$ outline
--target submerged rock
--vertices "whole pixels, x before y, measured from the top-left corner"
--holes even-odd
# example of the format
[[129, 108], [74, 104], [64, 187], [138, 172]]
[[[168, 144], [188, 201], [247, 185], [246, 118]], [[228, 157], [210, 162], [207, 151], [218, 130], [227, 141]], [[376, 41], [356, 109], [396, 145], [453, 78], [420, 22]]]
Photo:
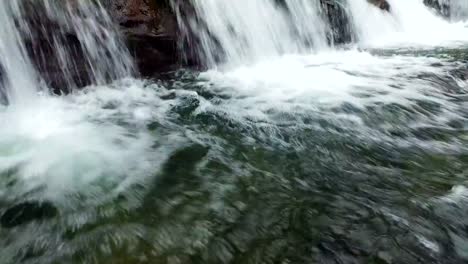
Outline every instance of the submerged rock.
[[7, 209], [0, 218], [0, 223], [2, 227], [7, 228], [12, 228], [21, 225], [36, 221], [48, 219], [55, 217], [58, 213], [57, 209], [52, 203], [48, 202], [30, 201], [18, 204]]

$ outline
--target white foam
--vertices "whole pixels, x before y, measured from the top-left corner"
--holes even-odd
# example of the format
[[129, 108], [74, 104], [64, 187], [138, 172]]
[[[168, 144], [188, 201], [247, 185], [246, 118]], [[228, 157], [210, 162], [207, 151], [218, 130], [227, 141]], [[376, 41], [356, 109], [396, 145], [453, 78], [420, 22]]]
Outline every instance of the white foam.
[[[118, 87], [91, 87], [87, 91], [64, 97], [56, 97], [42, 96], [26, 107], [22, 106], [13, 106], [3, 109], [0, 113], [1, 128], [0, 133], [0, 176], [1, 174], [0, 193], [4, 199], [23, 199], [26, 194], [42, 199], [47, 199], [62, 203], [63, 196], [90, 196], [96, 198], [96, 202], [118, 194], [134, 183], [144, 182], [148, 177], [157, 173], [159, 166], [169, 155], [173, 146], [177, 145], [177, 140], [164, 142], [168, 138], [159, 138], [163, 141], [158, 149], [152, 149], [154, 141], [159, 140], [146, 129], [148, 122], [160, 121], [159, 118], [165, 116], [165, 103], [160, 100], [153, 88], [144, 87], [142, 82], [128, 81]], [[15, 182], [13, 186], [7, 187], [8, 174], [12, 174]]]
[[388, 0], [391, 7], [390, 13], [381, 10], [371, 5], [365, 0], [350, 0], [349, 3], [350, 12], [358, 39], [359, 44], [364, 46], [373, 47], [435, 46], [459, 45], [468, 42], [468, 30], [466, 22], [452, 23], [438, 16], [432, 11], [424, 5], [422, 0]]
[[[212, 70], [202, 74], [200, 78], [210, 80], [217, 91], [224, 94], [228, 94], [233, 97], [228, 103], [227, 112], [231, 106], [236, 114], [243, 113], [260, 116], [272, 109], [296, 112], [313, 110], [320, 106], [326, 106], [333, 107], [345, 102], [351, 103], [358, 107], [362, 107], [380, 102], [411, 105], [415, 99], [427, 100], [442, 103], [450, 108], [450, 103], [446, 102], [436, 87], [431, 87], [418, 78], [410, 77], [420, 73], [428, 73], [441, 74], [448, 68], [431, 66], [431, 64], [444, 62], [436, 58], [399, 56], [382, 57], [374, 56], [366, 52], [351, 50], [322, 53], [314, 55], [294, 55], [279, 57], [275, 59], [260, 62], [254, 65], [240, 67], [230, 70]], [[242, 107], [247, 110], [241, 112]]]
[[420, 243], [428, 249], [434, 252], [435, 253], [439, 253], [440, 251], [440, 246], [435, 242], [430, 240], [422, 235], [416, 235]]
[[459, 185], [453, 186], [449, 193], [444, 196], [443, 195], [440, 199], [443, 201], [450, 203], [457, 204], [461, 202], [464, 202], [468, 200], [468, 188], [464, 187], [466, 186]]

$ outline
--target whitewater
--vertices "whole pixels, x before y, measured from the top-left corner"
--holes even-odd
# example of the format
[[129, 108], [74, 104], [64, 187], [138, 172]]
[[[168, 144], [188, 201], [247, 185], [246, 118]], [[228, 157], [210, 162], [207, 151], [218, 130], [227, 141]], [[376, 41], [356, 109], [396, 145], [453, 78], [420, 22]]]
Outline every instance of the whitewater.
[[[467, 236], [460, 232], [466, 221], [466, 181], [468, 76], [466, 66], [468, 50], [468, 6], [463, 0], [451, 1], [451, 18], [444, 18], [418, 0], [388, 0], [391, 12], [383, 11], [364, 0], [342, 1], [348, 17], [352, 43], [342, 44], [330, 42], [331, 30], [319, 1], [285, 0], [282, 6], [271, 0], [191, 0], [197, 18], [179, 18], [180, 26], [189, 33], [196, 32], [196, 50], [206, 70], [180, 69], [168, 80], [146, 80], [139, 77], [132, 58], [116, 26], [102, 4], [79, 1], [74, 6], [51, 0], [34, 2], [45, 16], [60, 27], [51, 41], [56, 57], [60, 58], [60, 72], [67, 81], [64, 95], [53, 94], [28, 53], [27, 43], [34, 42], [34, 24], [27, 20], [26, 0], [0, 1], [0, 213], [8, 212], [9, 208], [29, 202], [53, 204], [58, 213], [49, 219], [12, 228], [0, 228], [0, 254], [6, 263], [93, 263], [120, 259], [126, 263], [156, 259], [164, 263], [194, 263], [183, 256], [195, 255], [201, 259], [199, 263], [232, 263], [239, 252], [248, 252], [248, 248], [268, 252], [259, 259], [278, 260], [276, 254], [287, 248], [275, 237], [287, 237], [297, 246], [288, 257], [291, 263], [301, 263], [294, 255], [308, 254], [310, 250], [300, 247], [321, 236], [302, 237], [294, 231], [296, 221], [304, 219], [299, 230], [313, 230], [318, 233], [329, 223], [333, 223], [332, 233], [347, 242], [360, 238], [355, 247], [368, 249], [374, 246], [366, 244], [387, 224], [389, 233], [395, 232], [395, 243], [390, 239], [383, 241], [381, 250], [406, 263], [447, 259], [453, 263], [466, 261]], [[73, 50], [62, 41], [67, 31], [78, 36], [87, 66], [85, 73], [91, 84], [81, 89], [72, 76], [76, 68], [68, 59]], [[325, 239], [318, 251], [341, 252], [340, 246]], [[361, 262], [373, 250], [352, 251]], [[328, 260], [327, 253], [317, 253], [316, 261]], [[225, 239], [220, 237], [230, 229], [237, 231]], [[399, 258], [397, 248], [410, 250]], [[248, 221], [246, 229], [235, 226]], [[339, 253], [347, 264], [347, 253]], [[428, 223], [420, 216], [430, 215]], [[122, 258], [114, 252], [123, 249]], [[180, 7], [173, 1], [174, 10]]]

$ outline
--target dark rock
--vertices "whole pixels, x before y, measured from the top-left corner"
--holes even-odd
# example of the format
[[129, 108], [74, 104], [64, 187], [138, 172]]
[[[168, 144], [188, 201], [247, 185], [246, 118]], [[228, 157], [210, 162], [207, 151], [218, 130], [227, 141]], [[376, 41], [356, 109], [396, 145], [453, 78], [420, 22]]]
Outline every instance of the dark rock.
[[0, 223], [2, 227], [7, 228], [11, 228], [28, 223], [35, 221], [43, 220], [48, 219], [55, 217], [58, 213], [57, 209], [52, 203], [48, 202], [29, 201], [22, 203], [18, 204], [6, 210], [0, 218]]
[[369, 3], [373, 4], [379, 8], [386, 11], [390, 11], [390, 4], [386, 1], [388, 0], [368, 0]]
[[153, 77], [158, 75], [175, 69], [178, 67], [181, 60], [178, 54], [178, 48], [174, 39], [169, 37], [163, 36], [141, 35], [128, 35], [127, 38], [128, 47], [136, 63], [140, 74], [145, 77]]
[[[30, 28], [24, 40], [27, 52], [42, 79], [55, 94], [66, 94], [77, 88], [83, 87], [95, 83], [93, 72], [93, 63], [87, 60], [83, 48], [83, 44], [73, 30], [69, 30], [68, 25], [50, 18], [47, 14], [43, 4], [36, 2], [24, 6], [25, 22]], [[139, 74], [145, 77], [152, 77], [162, 72], [170, 71], [177, 67], [180, 60], [177, 45], [177, 22], [165, 0], [103, 0], [102, 2], [109, 12], [110, 17], [120, 26], [120, 30], [129, 50], [135, 61]], [[64, 57], [56, 47], [62, 47], [66, 53], [65, 57], [69, 65], [65, 65], [60, 56]], [[112, 81], [115, 76], [105, 76], [105, 81]]]
[[321, 3], [331, 29], [332, 29], [331, 34], [329, 37], [329, 42], [332, 44], [339, 44], [348, 43], [352, 41], [353, 37], [352, 33], [350, 20], [344, 5], [339, 1], [322, 0]]
[[[35, 2], [32, 1], [22, 5], [24, 16], [22, 21], [17, 22], [27, 26], [23, 34], [23, 38], [26, 50], [31, 60], [38, 72], [42, 80], [57, 94], [68, 93], [72, 87], [79, 86], [77, 87], [85, 86], [91, 83], [88, 73], [92, 71], [90, 65], [86, 62], [83, 50], [78, 37], [69, 31], [66, 25], [62, 25], [59, 21], [54, 20], [47, 15], [47, 11], [44, 4], [39, 1]], [[63, 47], [66, 54], [66, 60], [72, 63], [72, 67], [64, 65], [60, 60], [58, 53], [57, 46]]]
[[56, 48], [53, 43], [41, 37], [35, 37], [34, 42], [31, 38], [25, 41], [26, 47], [28, 54], [46, 85], [51, 88], [53, 93], [58, 94], [67, 94], [75, 87], [83, 87], [92, 83], [88, 73], [92, 71], [88, 63], [84, 58], [84, 54], [80, 42], [77, 37], [71, 34], [67, 34], [60, 41], [65, 44], [67, 48], [68, 59], [73, 62], [73, 67], [66, 68], [68, 73], [64, 74], [64, 65], [59, 59], [55, 51]]
[[179, 55], [177, 42], [178, 36], [178, 28], [176, 18], [171, 9], [168, 0], [117, 0], [110, 1], [107, 5], [112, 17], [119, 25], [127, 40], [129, 49], [136, 62], [140, 75], [147, 77], [151, 77], [159, 73], [169, 71], [177, 67], [182, 60]]
[[115, 0], [107, 4], [109, 10], [112, 16], [121, 26], [124, 31], [129, 34], [160, 35], [175, 37], [177, 29], [177, 22], [167, 1], [161, 0]]
[[424, 4], [429, 7], [433, 8], [438, 14], [444, 17], [450, 17], [450, 5], [449, 1], [445, 1], [441, 2], [438, 0], [424, 0]]
[[[332, 44], [341, 44], [348, 43], [352, 41], [354, 37], [352, 32], [352, 28], [350, 20], [349, 15], [346, 9], [346, 5], [342, 1], [338, 0], [321, 0], [321, 4], [324, 11], [328, 20], [329, 25], [332, 30], [331, 36], [329, 36], [329, 42]], [[368, 0], [368, 2], [387, 12], [391, 11], [390, 4], [385, 0]]]
[[4, 69], [2, 65], [0, 63], [0, 105], [5, 105], [8, 103], [7, 96], [4, 84], [5, 80], [4, 79]]

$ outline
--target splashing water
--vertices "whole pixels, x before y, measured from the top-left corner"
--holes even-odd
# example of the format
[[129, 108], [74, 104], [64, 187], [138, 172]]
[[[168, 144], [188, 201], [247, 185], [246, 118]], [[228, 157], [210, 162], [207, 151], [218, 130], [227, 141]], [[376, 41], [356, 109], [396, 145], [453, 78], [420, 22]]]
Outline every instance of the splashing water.
[[[156, 95], [143, 89], [143, 83], [130, 79], [124, 79], [133, 75], [134, 69], [132, 60], [108, 14], [98, 1], [61, 1], [49, 0], [39, 1], [16, 0], [0, 2], [0, 66], [2, 83], [0, 87], [8, 104], [0, 108], [0, 123], [2, 127], [0, 134], [0, 196], [5, 200], [13, 201], [33, 199], [70, 203], [76, 199], [63, 200], [63, 196], [80, 197], [93, 197], [95, 203], [114, 197], [131, 185], [151, 175], [159, 160], [164, 160], [164, 155], [154, 161], [150, 156], [156, 157], [151, 149], [152, 141], [144, 124], [154, 117], [152, 110], [147, 110], [143, 105], [158, 101]], [[49, 87], [42, 80], [41, 73], [34, 68], [31, 57], [41, 58], [45, 61], [56, 58], [60, 73], [66, 80], [64, 90], [72, 92], [69, 96], [57, 97], [49, 95]], [[76, 85], [74, 77], [77, 73], [90, 80], [92, 85], [83, 91], [72, 91]], [[87, 67], [84, 71], [75, 65], [77, 47], [70, 44], [69, 35], [76, 36], [83, 62]], [[31, 45], [33, 51], [28, 50], [27, 45]], [[53, 49], [42, 49], [49, 46]]]
[[[155, 94], [143, 90], [138, 82], [128, 80], [123, 87], [93, 87], [88, 91], [60, 98], [42, 96], [37, 98], [26, 107], [13, 105], [0, 112], [0, 121], [3, 128], [0, 134], [0, 145], [2, 149], [0, 156], [0, 171], [3, 176], [0, 193], [3, 200], [48, 199], [52, 201], [70, 203], [73, 199], [63, 200], [63, 196], [86, 195], [103, 195], [92, 199], [106, 200], [106, 196], [114, 196], [133, 183], [138, 182], [151, 175], [159, 162], [164, 160], [164, 156], [156, 155], [151, 148], [152, 140], [144, 128], [154, 115], [143, 106], [158, 102]], [[148, 112], [141, 116], [141, 111]], [[13, 181], [14, 185], [6, 187]], [[125, 122], [125, 126], [117, 124]], [[106, 189], [107, 195], [103, 194]]]
[[[392, 13], [381, 11], [364, 0], [342, 1], [351, 22], [350, 30], [356, 42], [344, 47], [334, 47], [329, 38], [333, 32], [318, 1], [296, 0], [191, 0], [197, 17], [189, 20], [189, 26], [197, 35], [203, 60], [210, 68], [205, 72], [182, 71], [174, 74], [174, 80], [160, 80], [161, 85], [132, 78], [133, 64], [106, 12], [98, 3], [89, 5], [90, 1], [65, 1], [0, 1], [0, 60], [4, 92], [9, 102], [0, 108], [0, 212], [26, 201], [51, 201], [61, 214], [50, 219], [23, 224], [15, 228], [0, 228], [0, 255], [8, 263], [168, 262], [226, 263], [263, 260], [281, 263], [329, 263], [350, 260], [365, 263], [391, 256], [402, 263], [449, 261], [464, 264], [466, 235], [462, 231], [468, 218], [463, 203], [466, 199], [467, 113], [467, 30], [464, 22], [452, 23], [437, 16], [418, 0], [390, 0]], [[71, 90], [77, 85], [73, 77], [76, 72], [92, 79], [90, 87], [61, 96], [51, 96], [39, 70], [35, 69], [27, 46], [36, 41], [38, 33], [51, 36], [48, 41]], [[75, 52], [65, 39], [69, 32], [75, 35], [87, 66], [83, 74], [67, 58]], [[37, 28], [26, 2], [49, 21], [55, 31]], [[47, 53], [39, 48], [37, 56], [47, 57]]]
[[431, 47], [441, 45], [452, 45], [457, 43], [463, 43], [467, 41], [467, 29], [464, 23], [452, 24], [441, 17], [437, 16], [419, 0], [410, 0], [406, 1], [396, 0], [390, 0], [388, 1], [391, 6], [391, 13], [384, 12], [371, 5], [362, 0], [349, 0], [349, 8], [357, 35], [360, 44], [369, 47], [381, 47], [422, 46]]
[[[299, 101], [311, 99], [339, 104], [348, 100], [364, 108], [366, 103], [350, 94], [359, 93], [356, 88], [378, 90], [386, 95], [378, 99], [386, 102], [397, 101], [408, 101], [407, 95], [414, 100], [418, 99], [433, 100], [421, 91], [402, 91], [388, 87], [384, 79], [395, 74], [399, 75], [404, 73], [393, 69], [412, 69], [411, 64], [418, 65], [414, 72], [422, 71], [432, 63], [439, 63], [438, 59], [422, 58], [407, 62], [405, 58], [385, 58], [354, 50], [358, 48], [426, 48], [431, 49], [442, 45], [449, 46], [465, 45], [468, 40], [468, 29], [464, 23], [452, 23], [437, 16], [420, 0], [388, 0], [391, 7], [390, 12], [384, 11], [364, 0], [348, 0], [343, 5], [352, 22], [351, 30], [356, 37], [356, 43], [348, 47], [349, 51], [327, 47], [327, 36], [331, 30], [325, 21], [322, 7], [317, 5], [317, 1], [285, 1], [283, 7], [274, 1], [238, 1], [234, 4], [226, 1], [191, 1], [196, 8], [197, 20], [190, 21], [197, 29], [196, 34], [201, 39], [204, 58], [212, 65], [218, 65], [202, 75], [202, 79], [211, 80], [225, 92], [231, 89], [237, 89], [240, 94], [252, 100], [250, 108], [256, 108], [264, 102], [274, 103]], [[307, 45], [307, 39], [313, 39], [318, 45]], [[381, 75], [382, 81], [370, 80]], [[382, 73], [372, 69], [374, 67], [382, 68]], [[367, 79], [360, 75], [371, 75], [372, 79]], [[372, 100], [365, 100], [369, 105], [376, 102]], [[215, 57], [221, 57], [221, 61], [217, 63]], [[236, 108], [236, 115], [241, 112]], [[437, 91], [433, 95], [437, 97]]]

